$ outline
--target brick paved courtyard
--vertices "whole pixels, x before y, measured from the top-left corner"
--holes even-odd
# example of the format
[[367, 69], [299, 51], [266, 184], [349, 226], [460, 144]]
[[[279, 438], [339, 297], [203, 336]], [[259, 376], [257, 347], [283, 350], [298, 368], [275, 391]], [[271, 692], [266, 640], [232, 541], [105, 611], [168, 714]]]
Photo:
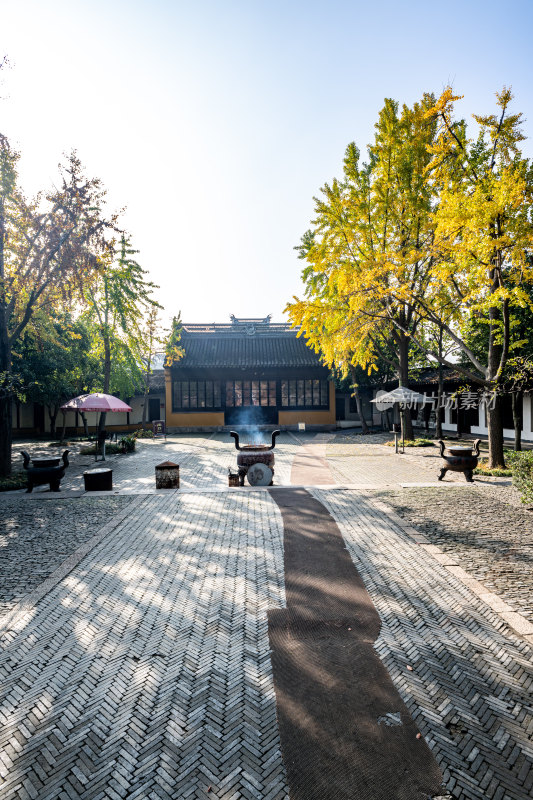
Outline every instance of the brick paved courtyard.
[[[0, 494], [0, 580], [1, 600], [0, 795], [2, 799], [199, 798], [290, 798], [291, 792], [282, 758], [268, 637], [267, 610], [284, 608], [283, 526], [279, 509], [266, 489], [227, 489], [227, 467], [236, 468], [236, 452], [228, 436], [220, 433], [212, 437], [169, 437], [166, 442], [140, 441], [137, 454], [108, 460], [114, 472], [114, 494], [84, 494], [80, 473], [92, 463], [90, 457], [76, 457], [60, 496], [43, 491]], [[281, 434], [276, 447], [275, 483], [281, 487], [303, 482], [313, 458], [321, 463], [312, 493], [333, 516], [380, 617], [382, 629], [374, 646], [417, 726], [437, 760], [445, 780], [442, 797], [524, 800], [533, 793], [533, 626], [531, 622], [531, 526], [526, 510], [518, 509], [520, 524], [511, 530], [516, 500], [505, 480], [466, 485], [456, 478], [435, 487], [435, 460], [419, 453], [401, 457], [379, 443], [321, 436]], [[154, 466], [167, 458], [181, 464], [181, 491], [154, 491]], [[484, 547], [497, 513], [503, 514], [507, 538], [500, 568], [494, 557], [496, 536]], [[467, 518], [452, 537], [451, 508], [477, 502], [476, 518]]]

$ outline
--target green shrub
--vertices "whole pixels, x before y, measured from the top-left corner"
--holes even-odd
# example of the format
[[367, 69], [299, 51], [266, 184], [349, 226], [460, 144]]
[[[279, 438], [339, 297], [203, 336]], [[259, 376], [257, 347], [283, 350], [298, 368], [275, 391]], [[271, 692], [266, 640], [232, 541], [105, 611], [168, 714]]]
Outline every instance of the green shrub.
[[139, 429], [132, 434], [137, 438], [146, 438], [151, 439], [155, 438], [153, 431], [148, 429], [144, 430], [143, 429]]
[[86, 445], [88, 446], [84, 446], [80, 447], [80, 451], [79, 451], [81, 455], [94, 455], [96, 451], [96, 449], [95, 445]]
[[123, 437], [119, 440], [117, 444], [120, 449], [119, 452], [125, 453], [134, 452], [136, 445], [136, 438], [135, 433]]
[[[106, 455], [112, 455], [128, 453], [135, 451], [136, 439], [135, 435], [131, 434], [123, 437], [116, 442], [106, 442]], [[96, 455], [96, 445], [92, 445], [80, 448], [80, 454], [85, 455]], [[101, 453], [99, 449], [97, 453]]]
[[512, 468], [513, 463], [523, 455], [523, 451], [518, 451], [505, 449], [504, 454], [505, 460], [508, 465]]
[[528, 451], [516, 453], [512, 456], [511, 465], [513, 483], [520, 493], [522, 502], [527, 503], [533, 502], [533, 451]]
[[513, 474], [511, 468], [488, 468], [486, 459], [478, 462], [478, 466], [473, 470], [474, 474], [489, 476], [494, 477], [509, 477]]
[[17, 472], [8, 477], [0, 478], [0, 491], [9, 491], [27, 488], [27, 476], [26, 472]]

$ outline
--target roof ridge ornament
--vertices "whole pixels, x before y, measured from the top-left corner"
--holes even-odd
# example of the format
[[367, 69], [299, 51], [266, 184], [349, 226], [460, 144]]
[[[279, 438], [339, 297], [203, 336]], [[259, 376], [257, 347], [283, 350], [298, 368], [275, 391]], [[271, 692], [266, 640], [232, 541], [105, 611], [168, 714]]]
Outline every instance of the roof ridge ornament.
[[263, 318], [238, 318], [231, 313], [230, 318], [232, 325], [238, 325], [247, 327], [251, 325], [270, 325], [272, 315], [270, 314]]

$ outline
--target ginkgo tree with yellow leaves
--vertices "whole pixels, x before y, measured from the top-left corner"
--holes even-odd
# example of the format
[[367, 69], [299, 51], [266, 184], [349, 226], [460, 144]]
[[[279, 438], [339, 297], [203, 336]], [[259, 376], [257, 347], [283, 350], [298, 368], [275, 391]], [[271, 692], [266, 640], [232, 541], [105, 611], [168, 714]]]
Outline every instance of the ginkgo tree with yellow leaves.
[[[413, 292], [411, 301], [426, 321], [443, 329], [454, 341], [461, 356], [458, 363], [445, 362], [459, 370], [472, 382], [495, 394], [495, 402], [487, 404], [486, 410], [489, 436], [489, 466], [504, 465], [503, 436], [499, 391], [504, 381], [506, 364], [516, 345], [511, 322], [513, 310], [531, 305], [533, 233], [533, 170], [530, 163], [521, 153], [519, 146], [523, 138], [521, 114], [510, 114], [512, 92], [506, 88], [496, 95], [498, 114], [473, 116], [478, 128], [475, 138], [468, 137], [468, 127], [463, 119], [455, 119], [455, 106], [460, 99], [448, 87], [428, 113], [428, 118], [437, 121], [437, 140], [431, 147], [432, 160], [428, 168], [428, 181], [435, 185], [439, 201], [432, 218], [434, 228], [431, 280], [426, 293]], [[473, 319], [484, 322], [488, 329], [487, 348], [484, 360], [470, 349], [461, 330]], [[438, 303], [444, 292], [447, 303]]]
[[[335, 365], [347, 373], [352, 365], [359, 365], [372, 372], [378, 359], [393, 360], [400, 385], [407, 385], [412, 338], [419, 329], [421, 318], [412, 299], [414, 292], [424, 295], [430, 278], [433, 227], [431, 221], [434, 187], [427, 179], [427, 168], [431, 160], [430, 146], [435, 143], [436, 123], [426, 115], [435, 103], [433, 95], [426, 94], [411, 108], [404, 105], [400, 113], [396, 101], [386, 100], [377, 123], [374, 143], [368, 148], [368, 161], [360, 164], [360, 153], [355, 144], [350, 144], [345, 153], [343, 179], [325, 185], [315, 203], [316, 215], [313, 228], [304, 235], [298, 251], [308, 264], [304, 270], [305, 297], [287, 305], [291, 320], [300, 326], [310, 342], [330, 366]], [[409, 412], [403, 412], [402, 420], [406, 438], [412, 438], [412, 425]]]
[[[474, 117], [478, 127], [476, 138], [469, 138], [466, 122], [453, 116], [458, 99], [448, 87], [437, 101], [430, 95], [398, 114], [395, 102], [387, 100], [376, 125], [376, 134], [367, 162], [360, 167], [357, 147], [350, 145], [345, 156], [343, 180], [325, 186], [317, 201], [313, 229], [304, 235], [299, 254], [308, 261], [304, 271], [305, 297], [287, 305], [290, 316], [328, 363], [346, 368], [350, 362], [372, 369], [384, 341], [395, 346], [400, 384], [408, 380], [409, 354], [413, 349], [462, 372], [468, 380], [496, 393], [503, 380], [506, 363], [514, 345], [510, 319], [514, 308], [530, 303], [533, 272], [531, 264], [533, 173], [530, 163], [521, 155], [521, 115], [508, 112], [513, 95], [507, 88], [497, 95], [498, 114]], [[498, 394], [495, 403], [487, 408], [490, 466], [503, 465], [503, 433]], [[472, 353], [461, 330], [474, 317], [486, 322], [489, 332], [486, 359]], [[455, 357], [445, 356], [431, 345], [431, 330], [444, 333], [455, 346]]]

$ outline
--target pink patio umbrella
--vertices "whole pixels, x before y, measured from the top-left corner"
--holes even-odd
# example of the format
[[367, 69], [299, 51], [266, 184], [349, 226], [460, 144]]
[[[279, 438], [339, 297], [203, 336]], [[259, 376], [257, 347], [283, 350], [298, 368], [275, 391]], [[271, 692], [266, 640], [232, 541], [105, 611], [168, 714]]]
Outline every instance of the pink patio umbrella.
[[87, 394], [78, 396], [70, 400], [60, 407], [64, 411], [71, 410], [85, 412], [128, 412], [133, 409], [117, 397], [108, 394], [98, 393]]
[[61, 406], [61, 410], [73, 410], [95, 412], [128, 412], [133, 409], [118, 398], [109, 394], [99, 393], [94, 393], [77, 396]]

